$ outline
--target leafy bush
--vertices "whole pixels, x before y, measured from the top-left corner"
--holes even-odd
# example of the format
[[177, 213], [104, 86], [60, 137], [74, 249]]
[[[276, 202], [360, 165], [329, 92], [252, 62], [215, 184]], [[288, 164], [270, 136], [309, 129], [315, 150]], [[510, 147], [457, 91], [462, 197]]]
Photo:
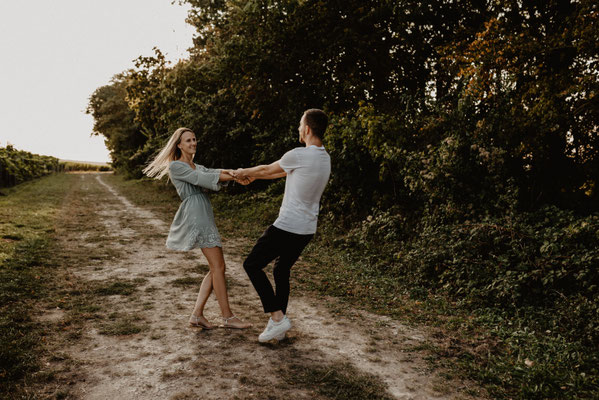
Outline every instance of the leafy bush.
[[580, 218], [569, 211], [560, 210], [551, 206], [535, 212], [489, 218], [474, 222], [442, 225], [432, 222], [425, 225], [419, 236], [406, 247], [394, 266], [403, 274], [411, 276], [411, 280], [425, 287], [444, 291], [454, 298], [464, 300], [474, 308], [484, 308], [491, 307], [515, 312], [523, 307], [532, 307], [554, 311], [552, 319], [546, 321], [547, 329], [559, 330], [563, 336], [590, 345], [599, 345], [599, 247], [599, 214]]
[[63, 168], [56, 157], [38, 155], [23, 151], [16, 150], [13, 146], [9, 145], [4, 148], [0, 148], [0, 187], [10, 187], [26, 181], [56, 172], [61, 171]]

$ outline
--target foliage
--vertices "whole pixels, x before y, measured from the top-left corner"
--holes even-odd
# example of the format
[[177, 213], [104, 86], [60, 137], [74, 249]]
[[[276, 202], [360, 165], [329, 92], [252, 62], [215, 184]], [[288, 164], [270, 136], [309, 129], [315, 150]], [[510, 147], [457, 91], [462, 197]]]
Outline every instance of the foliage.
[[113, 160], [112, 164], [115, 169], [132, 177], [141, 177], [142, 161], [134, 157], [148, 139], [142, 134], [134, 120], [134, 112], [130, 109], [126, 99], [125, 81], [123, 75], [117, 75], [113, 79], [111, 84], [99, 88], [91, 95], [86, 112], [94, 117], [93, 134], [104, 136]]
[[473, 306], [499, 308], [513, 313], [524, 307], [555, 310], [546, 327], [573, 341], [578, 341], [589, 346], [599, 346], [599, 273], [596, 267], [599, 261], [599, 251], [596, 245], [599, 231], [599, 214], [577, 219], [572, 213], [551, 207], [547, 207], [536, 212], [512, 215], [496, 218], [487, 218], [477, 222], [441, 225], [435, 223], [425, 225], [419, 237], [404, 248], [398, 258], [398, 273], [405, 272], [413, 276], [411, 280], [423, 286], [441, 289], [455, 298], [461, 298]]
[[[141, 167], [159, 150], [171, 132], [181, 125], [193, 129], [198, 137], [198, 162], [215, 167], [234, 167], [274, 161], [295, 144], [297, 119], [307, 107], [324, 107], [333, 117], [328, 142], [335, 159], [336, 195], [324, 205], [358, 207], [353, 219], [363, 218], [371, 207], [390, 207], [397, 200], [411, 210], [427, 202], [440, 206], [448, 198], [458, 208], [487, 203], [497, 211], [496, 202], [505, 190], [517, 191], [517, 207], [532, 209], [547, 203], [587, 212], [597, 209], [596, 179], [599, 175], [596, 136], [597, 46], [596, 5], [587, 0], [580, 2], [558, 1], [539, 4], [527, 2], [400, 2], [375, 1], [361, 2], [273, 1], [223, 2], [189, 0], [192, 9], [189, 20], [199, 31], [190, 58], [171, 67], [158, 48], [154, 57], [138, 57], [135, 67], [116, 76], [112, 83], [95, 91], [88, 110], [96, 120], [95, 133], [104, 135], [113, 154], [115, 169], [139, 177]], [[358, 168], [359, 180], [348, 186], [350, 172]], [[454, 151], [452, 160], [441, 159], [443, 152]], [[435, 175], [429, 168], [447, 168]]]
[[477, 100], [472, 115], [477, 121], [477, 133], [486, 136], [509, 155], [511, 172], [522, 188], [523, 202], [528, 206], [537, 206], [547, 202], [571, 208], [578, 207], [587, 209], [597, 204], [596, 180], [599, 175], [597, 121], [599, 117], [596, 94], [599, 89], [598, 62], [599, 49], [596, 38], [599, 34], [599, 8], [593, 0], [571, 1], [558, 0], [543, 2], [506, 0], [492, 3], [483, 28], [472, 38], [456, 41], [443, 49], [447, 62], [455, 65], [455, 71], [465, 88], [460, 96], [473, 98]]
[[[379, 1], [256, 0], [242, 1], [185, 0], [191, 7], [189, 22], [198, 29], [189, 59], [170, 67], [158, 49], [154, 57], [140, 57], [133, 68], [116, 76], [111, 84], [97, 90], [89, 104], [97, 123], [95, 132], [105, 136], [117, 170], [135, 176], [178, 126], [189, 126], [198, 136], [197, 162], [213, 167], [235, 167], [272, 162], [297, 144], [296, 126], [303, 111], [312, 107], [325, 108], [331, 119], [324, 143], [333, 160], [332, 176], [322, 201], [321, 220], [329, 233], [339, 236], [331, 245], [346, 253], [353, 272], [350, 277], [331, 267], [327, 290], [339, 296], [367, 295], [359, 289], [363, 280], [380, 280], [382, 286], [396, 291], [404, 284], [415, 297], [442, 296], [473, 313], [486, 309], [491, 316], [519, 312], [518, 319], [558, 334], [552, 355], [569, 367], [580, 365], [586, 375], [596, 377], [589, 360], [565, 355], [594, 348], [598, 343], [597, 223], [599, 164], [598, 106], [599, 74], [599, 6], [592, 0], [515, 1]], [[589, 391], [588, 381], [560, 371], [518, 370], [512, 354], [486, 361], [496, 373], [502, 364], [510, 367], [511, 390], [529, 379], [539, 385], [525, 392], [532, 397], [560, 397], [562, 383]], [[260, 183], [230, 192], [250, 191], [225, 203], [240, 210], [235, 217], [253, 220], [243, 204], [257, 202], [260, 221], [273, 215], [272, 198], [280, 199], [281, 183], [271, 185], [266, 193]], [[535, 340], [505, 339], [516, 348], [543, 340], [534, 334]], [[499, 325], [514, 334], [504, 318]], [[483, 381], [489, 377], [482, 372], [477, 378]]]
[[36, 155], [25, 151], [16, 150], [13, 146], [9, 145], [4, 148], [0, 148], [0, 188], [5, 187], [10, 187], [26, 181], [47, 175], [55, 172], [62, 171], [62, 167], [57, 158], [49, 156]]

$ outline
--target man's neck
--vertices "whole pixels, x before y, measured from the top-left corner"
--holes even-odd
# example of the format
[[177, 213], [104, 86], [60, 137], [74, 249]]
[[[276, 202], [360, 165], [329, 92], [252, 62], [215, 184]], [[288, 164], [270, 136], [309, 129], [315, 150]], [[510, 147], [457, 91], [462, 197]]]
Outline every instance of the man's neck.
[[305, 146], [308, 147], [312, 146], [313, 145], [318, 147], [322, 147], [322, 145], [323, 145], [321, 140], [316, 138], [312, 138], [305, 141]]

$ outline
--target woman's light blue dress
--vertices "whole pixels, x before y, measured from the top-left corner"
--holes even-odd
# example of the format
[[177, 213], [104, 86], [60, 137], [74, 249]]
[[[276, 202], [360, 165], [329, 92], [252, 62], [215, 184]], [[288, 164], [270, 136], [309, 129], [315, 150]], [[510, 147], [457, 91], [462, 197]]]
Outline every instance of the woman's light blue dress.
[[169, 175], [182, 201], [172, 223], [166, 243], [169, 249], [186, 251], [196, 248], [222, 247], [221, 239], [215, 224], [213, 212], [208, 196], [203, 192], [201, 188], [217, 191], [222, 187], [219, 181], [221, 169], [210, 169], [197, 164], [195, 170], [191, 168], [189, 164], [181, 161], [172, 161], [169, 166]]

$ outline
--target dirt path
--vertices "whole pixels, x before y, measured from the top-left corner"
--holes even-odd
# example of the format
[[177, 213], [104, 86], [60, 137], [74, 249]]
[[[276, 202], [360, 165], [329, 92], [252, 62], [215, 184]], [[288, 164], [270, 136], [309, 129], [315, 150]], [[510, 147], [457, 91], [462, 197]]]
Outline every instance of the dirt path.
[[[451, 383], [427, 371], [424, 362], [410, 349], [426, 340], [423, 334], [390, 319], [359, 311], [344, 312], [342, 317], [325, 304], [335, 304], [335, 299], [314, 299], [292, 293], [288, 314], [294, 325], [288, 339], [278, 344], [259, 345], [256, 339], [266, 321], [260, 303], [243, 270], [240, 243], [224, 240], [230, 301], [234, 312], [253, 323], [254, 328], [244, 331], [221, 329], [203, 331], [186, 325], [201, 279], [208, 269], [199, 250], [188, 253], [168, 251], [163, 244], [170, 223], [158, 219], [149, 211], [137, 207], [108, 184], [100, 174], [82, 174], [65, 204], [58, 232], [69, 273], [63, 278], [75, 289], [65, 295], [69, 308], [54, 307], [40, 314], [40, 320], [65, 331], [49, 347], [54, 355], [47, 360], [47, 367], [57, 372], [59, 382], [69, 381], [68, 389], [49, 385], [43, 390], [46, 396], [89, 399], [307, 399], [346, 398], [341, 392], [334, 396], [318, 389], [331, 376], [320, 376], [314, 385], [309, 380], [312, 372], [326, 370], [347, 377], [356, 377], [356, 385], [371, 377], [386, 387], [388, 398], [407, 399], [445, 399], [468, 398], [461, 383]], [[213, 322], [221, 321], [216, 301], [213, 296], [208, 303], [206, 315]], [[378, 398], [385, 398], [384, 388]]]

